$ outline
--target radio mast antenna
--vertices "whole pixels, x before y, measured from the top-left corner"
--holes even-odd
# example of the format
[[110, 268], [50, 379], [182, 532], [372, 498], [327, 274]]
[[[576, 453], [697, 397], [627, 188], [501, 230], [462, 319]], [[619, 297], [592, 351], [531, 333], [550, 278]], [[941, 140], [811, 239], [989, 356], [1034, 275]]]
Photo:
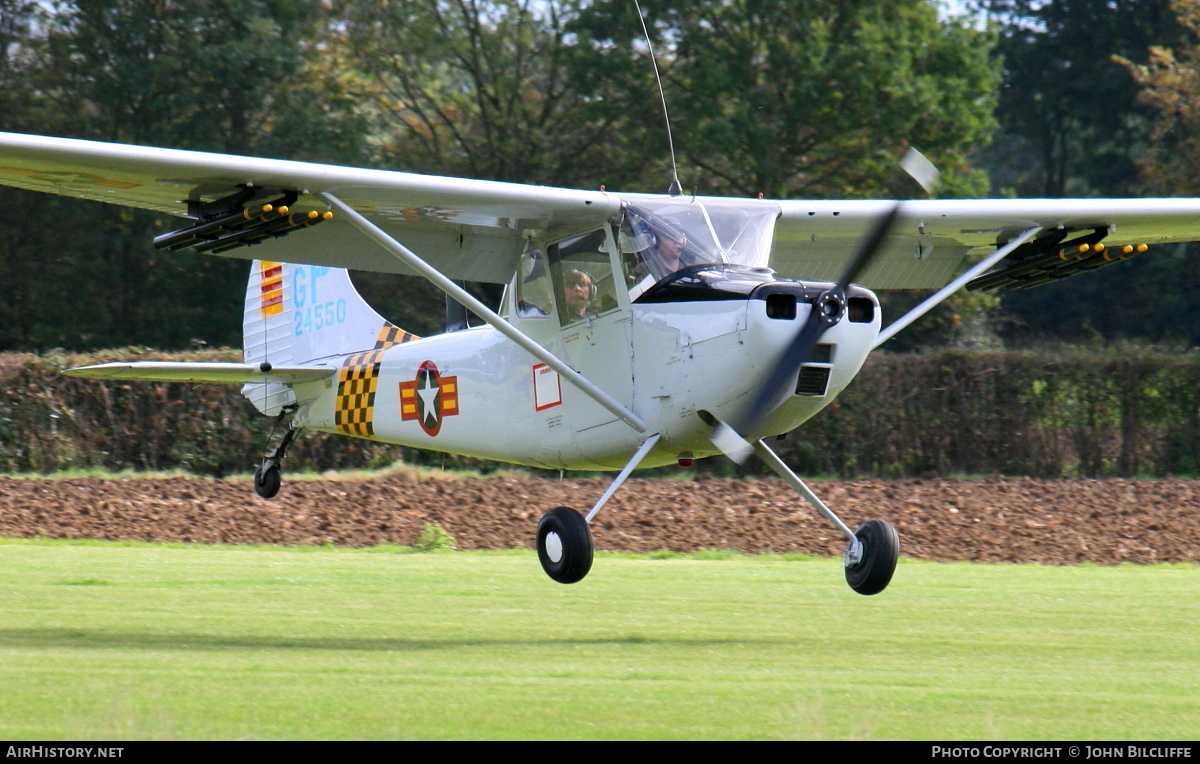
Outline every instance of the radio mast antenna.
[[682, 194], [682, 186], [679, 180], [671, 127], [665, 94], [653, 47], [644, 16], [638, 0], [634, 0], [649, 52], [660, 97], [666, 130], [672, 170], [672, 181], [669, 187], [668, 194], [674, 196]]

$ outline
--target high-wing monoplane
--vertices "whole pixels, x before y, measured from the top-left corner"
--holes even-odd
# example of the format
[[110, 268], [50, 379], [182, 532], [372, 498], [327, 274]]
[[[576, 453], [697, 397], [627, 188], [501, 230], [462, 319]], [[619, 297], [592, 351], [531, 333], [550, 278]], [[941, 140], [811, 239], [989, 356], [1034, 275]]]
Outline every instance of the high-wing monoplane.
[[[859, 371], [870, 351], [959, 288], [1025, 288], [1107, 265], [1159, 243], [1200, 240], [1200, 199], [1090, 200], [782, 201], [569, 190], [14, 134], [0, 134], [0, 184], [147, 209], [179, 218], [179, 228], [154, 239], [155, 246], [252, 260], [244, 305], [243, 363], [111, 363], [72, 369], [67, 374], [102, 379], [237, 383], [259, 412], [278, 418], [286, 434], [266, 453], [255, 474], [256, 491], [269, 499], [280, 490], [281, 464], [296, 433], [309, 429], [546, 468], [618, 471], [618, 475], [585, 515], [564, 506], [548, 510], [536, 527], [536, 547], [545, 572], [559, 583], [579, 582], [591, 568], [594, 547], [588, 524], [635, 468], [680, 463], [718, 454], [760, 457], [848, 539], [844, 572], [851, 587], [862, 594], [880, 593], [892, 579], [899, 551], [898, 534], [885, 520], [870, 520], [852, 530], [769, 448], [768, 439], [791, 431], [831, 402]], [[357, 295], [346, 269], [420, 275], [485, 322], [448, 321], [447, 332], [422, 339], [388, 322]], [[924, 303], [885, 329], [875, 292], [884, 289], [938, 289]], [[495, 312], [461, 288], [461, 280], [506, 284], [501, 306]]]

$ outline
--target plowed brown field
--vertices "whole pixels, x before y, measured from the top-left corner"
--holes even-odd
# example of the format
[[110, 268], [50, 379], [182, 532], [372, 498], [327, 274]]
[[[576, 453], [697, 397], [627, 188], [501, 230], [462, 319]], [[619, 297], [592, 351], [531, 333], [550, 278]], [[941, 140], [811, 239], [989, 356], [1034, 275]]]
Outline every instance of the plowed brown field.
[[[189, 478], [147, 479], [0, 479], [0, 536], [119, 539], [260, 544], [415, 545], [426, 523], [439, 523], [466, 549], [530, 547], [540, 514], [560, 504], [586, 511], [607, 485], [607, 480], [554, 481], [533, 478], [317, 480], [288, 480], [276, 500], [260, 500], [248, 482]], [[1200, 562], [1200, 480], [1076, 480], [991, 479], [966, 481], [935, 480], [822, 482], [813, 487], [852, 527], [873, 516], [887, 519], [900, 530], [902, 554], [913, 558], [1047, 563]], [[597, 549], [634, 551], [724, 549], [841, 555], [845, 545], [841, 536], [781, 481], [682, 480], [629, 480], [592, 523]]]

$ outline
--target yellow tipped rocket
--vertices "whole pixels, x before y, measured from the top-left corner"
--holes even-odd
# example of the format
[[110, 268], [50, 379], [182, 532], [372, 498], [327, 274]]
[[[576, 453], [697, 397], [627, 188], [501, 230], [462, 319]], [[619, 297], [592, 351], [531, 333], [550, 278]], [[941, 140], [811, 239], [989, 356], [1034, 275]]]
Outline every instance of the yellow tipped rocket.
[[1060, 244], [1056, 241], [1040, 242], [1040, 249], [1034, 248], [1033, 252], [1018, 260], [975, 279], [966, 286], [972, 290], [995, 289], [1023, 289], [1030, 288], [1123, 260], [1135, 254], [1147, 251], [1147, 244], [1128, 245], [1111, 249], [1099, 240], [1108, 234], [1106, 229], [1098, 229], [1073, 241]]

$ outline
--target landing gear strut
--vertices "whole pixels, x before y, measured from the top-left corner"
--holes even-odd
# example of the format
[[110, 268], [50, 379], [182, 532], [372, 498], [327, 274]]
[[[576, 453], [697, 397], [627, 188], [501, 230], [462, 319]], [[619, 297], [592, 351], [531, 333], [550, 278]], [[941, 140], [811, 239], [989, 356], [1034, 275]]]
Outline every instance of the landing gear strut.
[[[262, 462], [256, 469], [254, 475], [254, 487], [259, 496], [265, 499], [274, 498], [278, 493], [282, 485], [281, 462], [300, 430], [289, 421], [287, 431], [278, 445], [268, 451]], [[285, 411], [280, 413], [277, 425], [282, 422], [285, 416], [292, 412]]]
[[759, 440], [753, 444], [754, 451], [783, 479], [802, 495], [816, 511], [828, 520], [849, 539], [849, 544], [845, 557], [845, 572], [847, 583], [857, 592], [864, 595], [872, 595], [881, 592], [888, 586], [895, 570], [899, 553], [899, 537], [895, 528], [885, 521], [877, 519], [865, 522], [853, 533], [766, 444]]
[[582, 580], [590, 570], [593, 561], [594, 545], [589, 523], [662, 437], [656, 433], [645, 439], [626, 465], [585, 517], [574, 510], [566, 507], [558, 507], [547, 512], [540, 520], [537, 528], [536, 543], [539, 559], [546, 574], [558, 583], [569, 584]]

